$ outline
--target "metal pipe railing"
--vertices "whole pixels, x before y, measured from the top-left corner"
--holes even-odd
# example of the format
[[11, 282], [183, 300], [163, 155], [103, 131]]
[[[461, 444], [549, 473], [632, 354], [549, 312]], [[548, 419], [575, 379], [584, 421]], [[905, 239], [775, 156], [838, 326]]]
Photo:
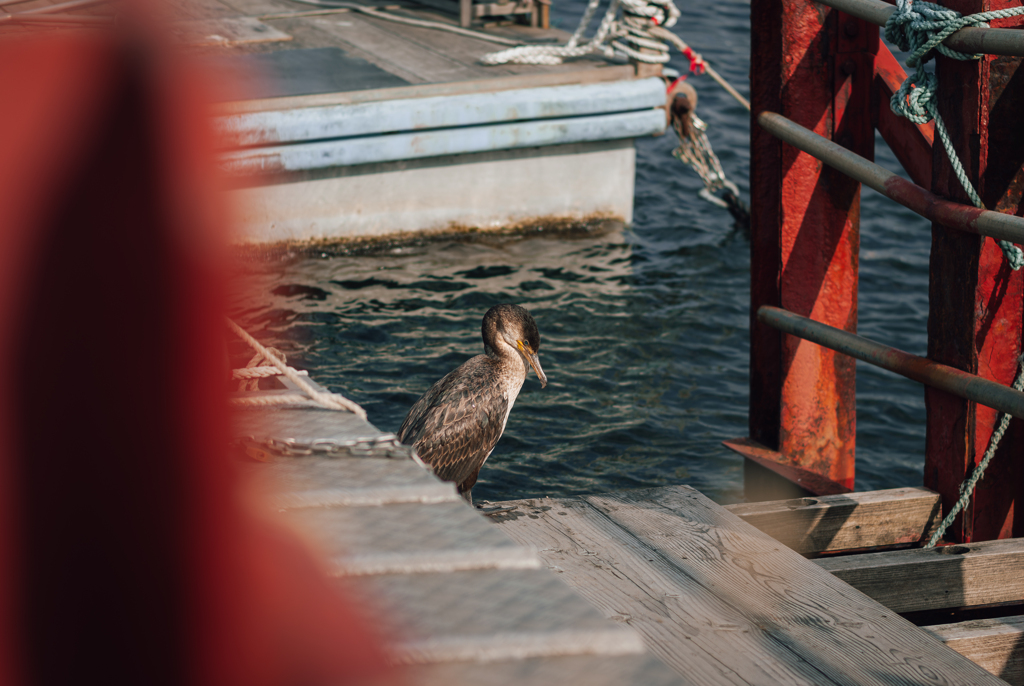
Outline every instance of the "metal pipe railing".
[[758, 117], [758, 123], [773, 135], [930, 220], [950, 228], [1024, 245], [1024, 217], [986, 210], [945, 200], [909, 181], [776, 113], [762, 112]]
[[[1024, 56], [1024, 31], [1013, 29], [988, 29], [973, 27], [968, 27], [959, 30], [948, 37], [944, 42], [947, 47], [962, 52], [1014, 56]], [[895, 11], [895, 7], [880, 0], [816, 0], [817, 2], [877, 25], [884, 26], [889, 18]]]
[[756, 313], [759, 321], [783, 332], [896, 373], [910, 379], [995, 409], [1024, 420], [1024, 393], [990, 380], [941, 364], [812, 320], [777, 307], [763, 306]]

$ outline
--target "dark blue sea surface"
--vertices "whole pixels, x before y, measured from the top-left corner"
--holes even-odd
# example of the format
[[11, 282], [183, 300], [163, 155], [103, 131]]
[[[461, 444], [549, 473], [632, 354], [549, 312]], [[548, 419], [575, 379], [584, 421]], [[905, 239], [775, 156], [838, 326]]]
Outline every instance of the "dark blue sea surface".
[[[287, 352], [290, 362], [366, 407], [371, 422], [384, 431], [397, 431], [411, 404], [436, 380], [482, 349], [479, 321], [490, 305], [517, 302], [531, 310], [543, 335], [540, 357], [551, 382], [544, 391], [531, 373], [514, 407], [504, 435], [481, 474], [473, 497], [494, 500], [686, 483], [723, 503], [742, 499], [742, 460], [720, 445], [724, 439], [747, 435], [749, 344], [749, 240], [725, 211], [698, 198], [700, 179], [670, 155], [677, 142], [672, 134], [638, 140], [634, 224], [624, 230], [584, 238], [530, 237], [482, 243], [447, 242], [397, 249], [379, 256], [319, 256], [247, 266], [238, 281], [250, 294], [235, 302], [235, 316], [259, 338]], [[928, 222], [865, 188], [862, 215], [859, 331], [866, 336], [917, 354], [926, 353]], [[924, 443], [923, 389], [915, 383], [858, 363], [857, 490], [920, 485]], [[675, 30], [745, 95], [749, 92], [749, 1], [681, 4], [683, 16]], [[705, 75], [690, 78], [700, 95], [698, 110], [727, 174], [748, 198], [749, 114]], [[557, 26], [572, 31], [586, 3], [558, 0], [551, 9]], [[894, 171], [900, 166], [879, 138], [875, 160]], [[670, 65], [685, 72], [688, 62], [676, 54]]]

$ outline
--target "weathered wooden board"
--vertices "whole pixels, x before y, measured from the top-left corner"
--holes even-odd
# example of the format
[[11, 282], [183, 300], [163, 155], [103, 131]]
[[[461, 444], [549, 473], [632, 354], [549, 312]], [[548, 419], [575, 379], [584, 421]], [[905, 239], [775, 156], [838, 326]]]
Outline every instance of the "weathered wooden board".
[[189, 46], [226, 46], [243, 44], [288, 41], [292, 39], [290, 35], [253, 18], [238, 18], [216, 19], [181, 22], [172, 25], [169, 30], [181, 42]]
[[409, 664], [469, 661], [490, 661], [566, 655], [636, 655], [644, 652], [643, 642], [633, 630], [608, 620], [546, 570], [469, 571], [440, 574], [383, 575], [343, 581], [344, 585], [353, 587], [372, 600], [385, 624], [392, 627], [390, 634], [398, 638], [392, 650], [395, 662]]
[[574, 499], [518, 501], [516, 512], [494, 517], [517, 541], [535, 543], [543, 560], [606, 613], [638, 628], [652, 652], [699, 683], [932, 684], [1001, 683], [992, 676], [919, 629], [688, 487], [672, 487]]
[[404, 30], [400, 31], [384, 22], [359, 15], [346, 15], [345, 25], [334, 22], [322, 22], [320, 29], [335, 37], [343, 48], [354, 48], [366, 53], [362, 57], [388, 71], [394, 73], [412, 83], [427, 83], [464, 80], [494, 76], [485, 72], [485, 68], [478, 65], [467, 65], [460, 60], [436, 50], [430, 49], [409, 39]]
[[432, 503], [462, 501], [452, 484], [441, 481], [431, 473], [410, 460], [341, 457], [333, 458], [308, 456], [304, 457], [279, 458], [269, 464], [251, 464], [246, 467], [258, 480], [256, 489], [270, 498], [273, 507], [280, 509], [292, 509], [310, 507], [366, 506], [402, 503]]
[[483, 663], [453, 663], [417, 666], [409, 669], [410, 681], [417, 686], [452, 686], [464, 684], [475, 686], [513, 686], [558, 684], [569, 686], [670, 686], [694, 683], [679, 676], [657, 659], [647, 655], [606, 657], [590, 656], [566, 656]]
[[1004, 539], [928, 549], [915, 549], [818, 559], [813, 562], [897, 613], [959, 607], [1024, 600], [1024, 539]]
[[[234, 435], [258, 443], [272, 442], [285, 447], [293, 446], [299, 448], [317, 446], [322, 449], [346, 446], [367, 455], [376, 450], [381, 450], [393, 457], [408, 458], [411, 454], [410, 448], [399, 444], [395, 435], [381, 431], [353, 413], [313, 407], [256, 407], [236, 409], [232, 416]], [[274, 395], [291, 391], [260, 391], [255, 393], [245, 392], [235, 395]]]
[[540, 567], [539, 560], [531, 550], [517, 545], [490, 526], [483, 517], [460, 500], [435, 504], [411, 503], [372, 507], [313, 508], [289, 511], [283, 515], [286, 520], [313, 538], [328, 557], [335, 575], [352, 575], [434, 572], [480, 569], [527, 569]]
[[801, 658], [794, 659], [791, 651], [771, 638], [760, 625], [663, 558], [657, 551], [608, 520], [604, 515], [580, 499], [540, 499], [499, 503], [517, 508], [512, 513], [490, 517], [521, 544], [535, 546], [546, 565], [608, 616], [635, 628], [644, 638], [649, 650], [680, 674], [690, 676], [697, 684], [816, 684], [821, 676]]
[[1017, 686], [1024, 684], [1024, 617], [1014, 616], [999, 618], [968, 621], [964, 622], [924, 627], [950, 647], [1010, 684]]
[[831, 551], [896, 545], [926, 541], [941, 519], [939, 494], [924, 488], [901, 488], [868, 492], [730, 505], [724, 508], [801, 554], [808, 555]]

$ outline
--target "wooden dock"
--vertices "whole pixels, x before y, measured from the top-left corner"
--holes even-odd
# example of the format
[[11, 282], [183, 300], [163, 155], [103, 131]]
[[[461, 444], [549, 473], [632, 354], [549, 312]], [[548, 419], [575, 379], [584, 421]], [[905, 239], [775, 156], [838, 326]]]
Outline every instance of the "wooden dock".
[[[891, 543], [895, 533], [908, 527], [920, 536], [933, 526], [937, 496], [919, 489], [896, 489], [889, 502], [922, 512], [924, 516], [896, 517], [849, 517], [858, 497], [847, 496], [734, 506], [732, 511], [717, 505], [693, 489], [683, 486], [561, 499], [539, 499], [501, 503], [513, 511], [492, 517], [518, 542], [536, 547], [545, 563], [596, 606], [642, 633], [650, 650], [679, 672], [702, 684], [975, 684], [1003, 682], [935, 640], [936, 634], [955, 648], [965, 648], [967, 631], [988, 632], [991, 649], [963, 651], [971, 656], [987, 654], [989, 668], [1019, 684], [1023, 635], [1017, 632], [1019, 618], [951, 629], [949, 625], [928, 630], [914, 625], [896, 613], [1021, 599], [1019, 563], [991, 565], [988, 580], [965, 574], [963, 555], [985, 555], [986, 544], [971, 545], [969, 551], [909, 550], [809, 560], [752, 525], [744, 516], [807, 546], [817, 537], [838, 538], [863, 530]], [[827, 513], [832, 507], [847, 514], [847, 527]], [[877, 494], [858, 494], [871, 508], [883, 498]], [[1020, 549], [1020, 541], [987, 543]], [[995, 577], [1006, 585], [997, 593], [991, 586]], [[914, 570], [914, 563], [933, 565], [927, 572]], [[991, 648], [998, 642], [1004, 647], [998, 657]]]
[[388, 647], [393, 663], [405, 666], [414, 684], [452, 684], [507, 685], [527, 683], [643, 684], [660, 685], [687, 683], [647, 651], [639, 635], [630, 627], [611, 621], [545, 568], [535, 551], [517, 544], [457, 495], [453, 486], [442, 482], [414, 462], [390, 434], [384, 434], [351, 414], [325, 410], [288, 409], [240, 411], [236, 427], [242, 449], [270, 460], [247, 465], [283, 519], [315, 542], [333, 575], [377, 610], [391, 641]]
[[[1024, 620], [1011, 616], [918, 628], [899, 613], [1024, 601], [1024, 578], [1018, 573], [1024, 548], [1015, 540], [927, 550], [914, 547], [934, 529], [939, 513], [937, 494], [918, 488], [721, 507], [687, 486], [555, 499], [535, 499], [494, 504], [488, 517], [459, 499], [454, 490], [410, 459], [408, 449], [351, 414], [312, 409], [243, 410], [236, 428], [242, 449], [269, 461], [249, 464], [284, 520], [307, 534], [326, 557], [333, 574], [374, 604], [388, 629], [392, 659], [408, 668], [415, 684], [554, 682], [594, 684], [989, 684], [1024, 683]], [[882, 552], [821, 557], [840, 548]]]

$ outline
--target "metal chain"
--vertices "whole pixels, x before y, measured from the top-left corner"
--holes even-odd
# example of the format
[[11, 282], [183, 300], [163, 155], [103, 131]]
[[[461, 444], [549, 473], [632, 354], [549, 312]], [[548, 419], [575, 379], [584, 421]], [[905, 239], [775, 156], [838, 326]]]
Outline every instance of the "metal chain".
[[[707, 125], [693, 112], [688, 114], [689, 124], [685, 132], [680, 122], [674, 122], [674, 127], [681, 143], [672, 153], [679, 161], [692, 167], [705, 185], [698, 195], [703, 199], [730, 212], [737, 223], [749, 225], [749, 210], [740, 198], [740, 192], [737, 186], [727, 178], [720, 161], [714, 151], [706, 134]], [[714, 193], [724, 189], [726, 193], [724, 198], [717, 197]]]

